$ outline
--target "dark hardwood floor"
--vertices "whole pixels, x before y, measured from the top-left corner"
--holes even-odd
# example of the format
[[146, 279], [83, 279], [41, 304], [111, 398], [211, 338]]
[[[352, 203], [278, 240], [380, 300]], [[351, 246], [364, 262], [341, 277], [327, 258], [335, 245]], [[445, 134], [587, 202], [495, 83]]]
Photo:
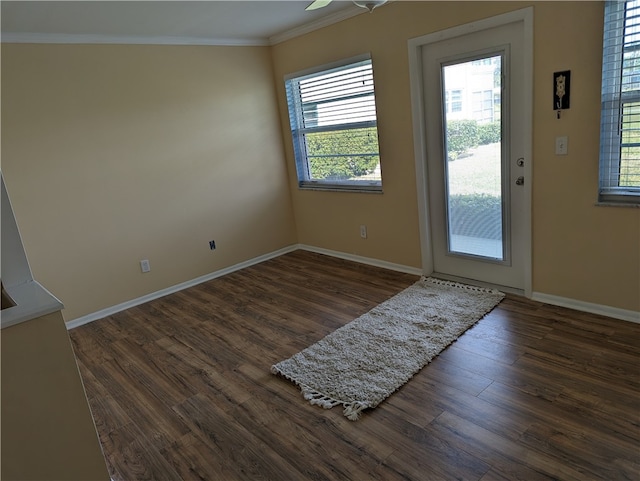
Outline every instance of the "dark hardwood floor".
[[294, 354], [413, 283], [418, 277], [301, 251], [297, 251], [71, 330], [70, 334], [110, 472], [114, 481], [153, 480], [485, 480], [640, 480], [640, 325], [551, 306], [510, 295], [390, 398], [355, 422], [345, 419], [339, 407], [327, 411], [305, 401], [295, 385], [270, 373], [271, 365]]

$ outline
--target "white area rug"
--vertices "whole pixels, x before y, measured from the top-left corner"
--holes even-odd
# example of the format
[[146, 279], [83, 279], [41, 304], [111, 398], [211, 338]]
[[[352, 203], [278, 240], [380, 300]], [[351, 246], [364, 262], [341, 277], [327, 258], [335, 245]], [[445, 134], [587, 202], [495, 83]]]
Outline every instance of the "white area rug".
[[364, 409], [373, 408], [398, 389], [445, 348], [492, 309], [504, 298], [504, 294], [495, 290], [475, 287], [433, 278], [422, 278], [418, 282], [307, 348], [291, 357], [272, 366], [272, 373], [281, 375], [300, 386], [303, 396], [312, 403], [328, 409], [340, 404], [344, 406], [344, 415], [351, 420], [357, 420]]

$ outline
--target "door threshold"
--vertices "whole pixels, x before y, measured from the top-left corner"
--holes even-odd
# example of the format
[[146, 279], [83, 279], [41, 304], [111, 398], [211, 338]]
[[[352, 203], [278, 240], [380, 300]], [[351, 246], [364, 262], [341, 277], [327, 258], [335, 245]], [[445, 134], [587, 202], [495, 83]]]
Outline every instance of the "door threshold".
[[524, 289], [520, 289], [508, 286], [490, 283], [462, 277], [435, 272], [434, 272], [429, 276], [441, 279], [480, 287], [495, 289], [499, 291], [524, 297], [526, 297]]

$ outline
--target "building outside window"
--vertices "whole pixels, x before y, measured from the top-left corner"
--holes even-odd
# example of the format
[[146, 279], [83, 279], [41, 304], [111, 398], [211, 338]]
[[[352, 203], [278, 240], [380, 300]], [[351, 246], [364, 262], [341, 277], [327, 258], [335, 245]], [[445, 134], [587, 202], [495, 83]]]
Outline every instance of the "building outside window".
[[497, 87], [501, 82], [495, 78], [497, 72], [501, 71], [496, 59], [487, 58], [456, 64], [447, 67], [447, 88], [445, 92], [444, 105], [445, 112], [450, 120], [463, 120], [472, 119], [479, 123], [497, 122], [500, 118], [501, 89]]

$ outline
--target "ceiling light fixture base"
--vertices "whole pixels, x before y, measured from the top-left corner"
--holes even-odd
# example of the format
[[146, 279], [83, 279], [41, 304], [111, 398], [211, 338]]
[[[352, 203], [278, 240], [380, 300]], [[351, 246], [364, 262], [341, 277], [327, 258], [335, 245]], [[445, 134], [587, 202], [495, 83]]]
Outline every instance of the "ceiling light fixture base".
[[370, 13], [371, 12], [377, 7], [382, 5], [386, 3], [387, 0], [353, 0], [353, 3], [359, 7], [368, 9]]

